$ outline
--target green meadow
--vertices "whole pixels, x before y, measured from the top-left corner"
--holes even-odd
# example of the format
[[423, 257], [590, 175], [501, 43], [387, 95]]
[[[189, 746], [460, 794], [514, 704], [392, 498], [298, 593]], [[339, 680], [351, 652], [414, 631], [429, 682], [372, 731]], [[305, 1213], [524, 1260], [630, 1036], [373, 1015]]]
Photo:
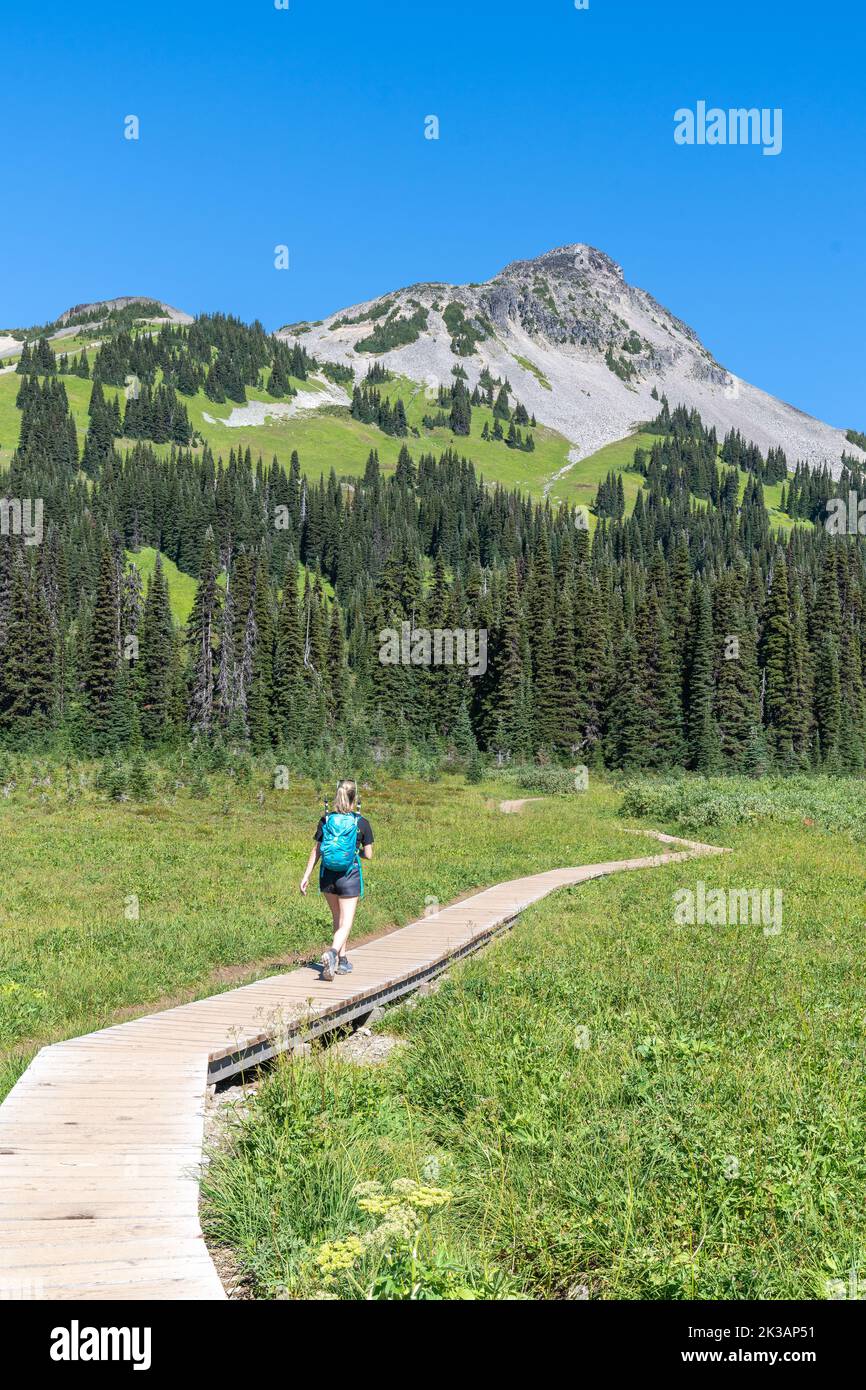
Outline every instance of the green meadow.
[[[20, 433], [21, 413], [15, 403], [22, 379], [16, 372], [0, 372], [0, 468], [7, 467], [18, 442]], [[83, 447], [88, 423], [88, 409], [92, 388], [91, 380], [65, 374], [62, 378], [78, 435], [79, 448]], [[110, 399], [113, 395], [122, 398], [124, 394], [121, 388], [105, 387], [105, 396]], [[123, 441], [118, 441], [118, 447], [123, 449]]]
[[[250, 978], [280, 970], [293, 953], [323, 949], [325, 920], [316, 894], [302, 900], [297, 888], [321, 806], [321, 785], [291, 778], [288, 790], [274, 790], [274, 765], [244, 759], [225, 770], [203, 776], [187, 751], [154, 769], [147, 799], [113, 801], [94, 784], [98, 767], [59, 762], [18, 763], [7, 755], [3, 760], [0, 817], [4, 847], [4, 887], [0, 921], [0, 1090], [5, 1091], [39, 1044], [106, 1026], [121, 1008], [143, 1014], [161, 999], [210, 994], [220, 987], [219, 970], [239, 966]], [[584, 843], [586, 824], [578, 818], [564, 841], [556, 833], [559, 811], [552, 802], [536, 823], [543, 842], [527, 841], [516, 818], [500, 814], [489, 789], [468, 787], [456, 776], [437, 784], [387, 777], [362, 792], [363, 804], [386, 851], [370, 868], [360, 930], [374, 931], [422, 916], [428, 896], [445, 902], [469, 889], [558, 864], [564, 848], [574, 861], [634, 852], [633, 842], [611, 821]], [[127, 920], [128, 901], [138, 898], [140, 919]], [[609, 792], [599, 802], [609, 810], [614, 800]]]
[[[861, 784], [802, 779], [787, 789], [729, 780], [725, 789], [684, 779], [621, 797], [597, 782], [585, 798], [559, 804], [586, 860], [602, 858], [621, 821], [644, 825], [641, 810], [666, 811], [670, 831], [713, 823], [705, 838], [731, 847], [732, 854], [620, 875], [564, 890], [524, 913], [511, 932], [451, 972], [438, 992], [387, 1013], [375, 1029], [403, 1040], [382, 1065], [361, 1067], [327, 1050], [276, 1067], [230, 1130], [206, 1177], [206, 1228], [212, 1247], [228, 1246], [254, 1297], [377, 1299], [481, 1298], [695, 1300], [824, 1299], [866, 1272], [866, 981], [862, 969], [865, 817]], [[723, 925], [678, 925], [674, 893], [707, 889], [782, 891], [781, 929], [731, 915]], [[544, 801], [513, 818], [526, 842], [546, 842]], [[750, 814], [737, 820], [736, 804], [746, 798]]]
[[[187, 622], [193, 606], [197, 584], [197, 580], [181, 571], [167, 556], [161, 555], [163, 571], [168, 586], [170, 606], [175, 623], [183, 627]], [[146, 594], [156, 565], [157, 551], [151, 547], [141, 547], [137, 552], [127, 551], [127, 563], [135, 565], [142, 577], [143, 589]], [[218, 580], [224, 588], [226, 578], [221, 574]]]
[[[317, 410], [304, 410], [289, 418], [270, 417], [263, 426], [227, 426], [233, 407], [229, 402], [217, 406], [202, 394], [191, 399], [190, 418], [216, 451], [227, 453], [230, 447], [250, 448], [255, 458], [260, 453], [268, 460], [274, 456], [286, 467], [297, 449], [304, 471], [314, 478], [333, 469], [338, 476], [351, 477], [362, 473], [370, 450], [377, 449], [383, 472], [393, 471], [404, 443], [416, 454], [425, 450], [440, 453], [450, 446], [471, 459], [484, 478], [540, 496], [548, 479], [566, 463], [570, 443], [556, 431], [540, 425], [533, 431], [537, 449], [532, 453], [511, 449], [503, 442], [480, 439], [485, 422], [493, 429], [493, 411], [483, 407], [473, 408], [470, 436], [455, 436], [447, 426], [426, 430], [422, 423], [424, 416], [438, 413], [437, 401], [428, 399], [424, 385], [399, 376], [376, 388], [390, 401], [402, 397], [409, 426], [419, 432], [404, 438], [384, 434], [377, 426], [353, 419], [348, 408], [328, 404]], [[317, 382], [292, 382], [301, 391], [319, 390]], [[250, 400], [270, 401], [265, 392], [248, 389]], [[358, 367], [356, 380], [363, 380], [364, 363]]]
[[[611, 471], [622, 474], [627, 516], [631, 514], [638, 494], [644, 487], [644, 478], [633, 469], [635, 449], [639, 447], [649, 450], [658, 437], [642, 431], [621, 440], [613, 442], [573, 465], [550, 489], [551, 502], [564, 502], [571, 506], [583, 506], [589, 509], [594, 503], [599, 486]], [[589, 521], [590, 530], [594, 531], [597, 518], [590, 512]]]
[[[624, 874], [562, 891], [523, 914], [511, 932], [451, 971], [437, 992], [387, 1012], [377, 1029], [405, 1042], [379, 1067], [359, 1067], [327, 1048], [272, 1069], [207, 1172], [204, 1212], [209, 1241], [230, 1249], [253, 1296], [367, 1298], [819, 1299], [852, 1269], [866, 1273], [866, 980], [861, 969], [866, 829], [862, 781], [829, 778], [592, 780], [585, 795], [555, 795], [563, 778], [530, 776], [539, 799], [514, 816], [500, 813], [498, 799], [522, 794], [521, 777], [493, 774], [478, 787], [452, 772], [431, 781], [408, 768], [370, 773], [361, 798], [377, 835], [355, 939], [419, 918], [429, 902], [544, 868], [657, 853], [657, 843], [630, 832], [656, 827], [731, 848], [729, 854]], [[0, 922], [0, 1093], [5, 1093], [40, 1045], [283, 970], [318, 954], [326, 938], [326, 915], [317, 894], [301, 899], [297, 886], [331, 767], [275, 791], [273, 766], [230, 751], [210, 765], [181, 750], [150, 766], [142, 799], [111, 800], [95, 765], [4, 757], [0, 770], [4, 889]], [[675, 893], [712, 889], [782, 893], [782, 919], [682, 923]]]

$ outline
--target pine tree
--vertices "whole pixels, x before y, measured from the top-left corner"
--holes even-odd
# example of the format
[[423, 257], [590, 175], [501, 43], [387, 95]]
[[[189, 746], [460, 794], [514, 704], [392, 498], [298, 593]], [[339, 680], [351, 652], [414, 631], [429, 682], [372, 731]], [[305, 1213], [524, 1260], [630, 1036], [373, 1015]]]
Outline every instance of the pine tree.
[[220, 603], [212, 529], [208, 528], [200, 566], [200, 578], [187, 627], [187, 641], [190, 657], [189, 721], [193, 732], [209, 734], [214, 724], [215, 678], [215, 658], [220, 612]]
[[153, 793], [152, 785], [146, 762], [142, 753], [138, 751], [130, 763], [129, 788], [131, 796], [137, 801], [149, 800]]
[[144, 607], [140, 644], [140, 656], [137, 674], [141, 732], [145, 743], [153, 744], [165, 739], [170, 730], [172, 686], [175, 641], [168, 589], [163, 570], [161, 557], [158, 552]]
[[110, 708], [105, 742], [107, 747], [121, 751], [125, 750], [132, 744], [136, 726], [136, 707], [133, 696], [133, 681], [126, 661], [120, 660]]
[[110, 545], [106, 541], [101, 551], [97, 584], [85, 663], [84, 687], [94, 744], [97, 751], [102, 751], [109, 745], [111, 729], [111, 715], [120, 662], [118, 643], [119, 619], [119, 588], [115, 558]]
[[634, 699], [640, 676], [640, 660], [636, 641], [631, 633], [625, 632], [617, 645], [617, 656], [611, 702], [606, 754], [609, 765], [619, 768], [639, 767], [643, 765], [647, 738], [644, 708]]
[[815, 682], [815, 710], [819, 743], [820, 757], [823, 764], [837, 767], [840, 760], [840, 736], [842, 721], [841, 688], [837, 647], [833, 632], [828, 630], [822, 638], [817, 655]]
[[270, 740], [270, 721], [273, 698], [273, 623], [267, 577], [264, 565], [260, 560], [255, 577], [255, 593], [253, 602], [254, 624], [252, 664], [247, 709], [249, 736], [253, 749], [260, 750], [266, 747]]
[[639, 683], [633, 698], [643, 706], [646, 739], [641, 765], [657, 768], [666, 768], [681, 763], [684, 755], [683, 726], [677, 667], [672, 654], [667, 625], [663, 617], [657, 593], [653, 588], [637, 612], [636, 635], [640, 673]]
[[697, 772], [710, 773], [716, 768], [718, 760], [718, 737], [713, 714], [714, 687], [713, 682], [713, 633], [710, 595], [705, 584], [698, 581], [693, 584], [687, 659], [685, 677], [685, 717], [688, 766]]
[[770, 588], [766, 603], [763, 640], [763, 714], [771, 753], [780, 761], [790, 755], [793, 747], [793, 717], [790, 685], [792, 636], [790, 614], [787, 565], [780, 551], [774, 561]]
[[731, 769], [744, 768], [754, 729], [760, 722], [756, 657], [753, 634], [747, 619], [736, 575], [730, 574], [721, 576], [714, 595], [714, 713], [719, 732], [720, 750], [724, 764]]
[[[415, 465], [407, 446], [403, 445], [399, 453], [394, 476], [397, 483], [406, 488], [414, 488], [416, 480]], [[378, 456], [375, 454], [375, 468], [378, 469]], [[371, 462], [374, 458], [374, 454], [370, 455]]]
[[579, 728], [587, 762], [595, 762], [600, 752], [603, 732], [602, 714], [607, 694], [610, 675], [608, 658], [610, 640], [609, 617], [601, 595], [592, 582], [587, 565], [581, 564], [578, 569], [575, 582], [575, 643], [577, 678], [576, 696]]
[[534, 552], [530, 579], [527, 590], [527, 626], [531, 650], [536, 736], [540, 745], [554, 745], [557, 735], [557, 679], [554, 630], [553, 576], [546, 532], [542, 530]]
[[554, 723], [553, 746], [566, 754], [574, 755], [581, 749], [583, 742], [578, 695], [578, 681], [574, 634], [574, 620], [571, 600], [567, 587], [562, 587], [559, 592], [554, 630], [554, 655], [556, 675], [554, 698]]
[[341, 612], [338, 603], [334, 601], [331, 611], [327, 656], [327, 666], [330, 678], [330, 709], [333, 724], [339, 728], [346, 718], [347, 708], [347, 696], [345, 672], [344, 636]]
[[287, 570], [284, 578], [282, 599], [277, 620], [273, 678], [273, 714], [271, 726], [276, 743], [298, 741], [304, 727], [302, 699], [303, 644], [297, 594], [297, 572], [293, 563]]
[[523, 712], [522, 707], [524, 688], [523, 634], [521, 628], [518, 578], [516, 565], [513, 559], [509, 566], [501, 622], [496, 632], [489, 666], [490, 682], [482, 720], [486, 745], [495, 751], [516, 752], [523, 741]]
[[477, 753], [477, 745], [467, 704], [463, 702], [460, 706], [452, 731], [452, 738], [455, 750], [462, 758], [467, 759]]

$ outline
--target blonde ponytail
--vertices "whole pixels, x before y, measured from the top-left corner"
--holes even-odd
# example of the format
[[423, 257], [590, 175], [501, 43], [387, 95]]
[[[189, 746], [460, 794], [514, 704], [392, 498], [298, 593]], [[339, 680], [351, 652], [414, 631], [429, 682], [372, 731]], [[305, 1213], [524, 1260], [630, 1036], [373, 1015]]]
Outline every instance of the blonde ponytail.
[[349, 813], [353, 811], [356, 803], [357, 789], [355, 781], [343, 778], [338, 784], [334, 800], [333, 810], [337, 813]]

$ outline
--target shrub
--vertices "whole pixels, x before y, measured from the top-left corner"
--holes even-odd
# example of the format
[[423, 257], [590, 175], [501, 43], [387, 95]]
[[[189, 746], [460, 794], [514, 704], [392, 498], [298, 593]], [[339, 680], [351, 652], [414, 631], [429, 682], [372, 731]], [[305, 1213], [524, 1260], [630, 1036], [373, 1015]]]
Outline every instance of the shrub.
[[190, 783], [190, 796], [196, 799], [205, 799], [210, 796], [210, 786], [205, 775], [204, 770], [201, 765], [195, 765]]
[[129, 783], [129, 789], [133, 798], [138, 801], [142, 801], [150, 799], [153, 793], [153, 788], [146, 762], [142, 754], [137, 753], [133, 759], [130, 770]]
[[765, 822], [796, 824], [809, 821], [825, 830], [847, 832], [856, 840], [866, 840], [866, 802], [863, 779], [825, 776], [766, 777], [758, 781], [751, 777], [709, 777], [682, 775], [657, 779], [641, 779], [628, 783], [621, 807], [622, 814], [674, 825], [687, 831], [700, 832], [713, 827]]
[[483, 760], [477, 749], [475, 749], [470, 757], [467, 767], [466, 774], [466, 782], [471, 785], [476, 785], [482, 782], [485, 774], [485, 768]]
[[550, 766], [520, 765], [502, 770], [501, 775], [512, 781], [516, 782], [521, 789], [548, 795], [556, 795], [567, 796], [575, 793], [575, 770], [566, 768]]

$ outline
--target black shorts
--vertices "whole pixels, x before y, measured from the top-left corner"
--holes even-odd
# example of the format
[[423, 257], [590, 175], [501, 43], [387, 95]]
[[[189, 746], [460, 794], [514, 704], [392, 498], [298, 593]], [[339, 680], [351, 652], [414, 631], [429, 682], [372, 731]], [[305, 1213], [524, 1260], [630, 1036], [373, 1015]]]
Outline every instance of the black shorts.
[[357, 898], [362, 896], [361, 874], [357, 862], [349, 871], [340, 871], [321, 867], [319, 887], [321, 892], [331, 893], [339, 897], [350, 898]]

